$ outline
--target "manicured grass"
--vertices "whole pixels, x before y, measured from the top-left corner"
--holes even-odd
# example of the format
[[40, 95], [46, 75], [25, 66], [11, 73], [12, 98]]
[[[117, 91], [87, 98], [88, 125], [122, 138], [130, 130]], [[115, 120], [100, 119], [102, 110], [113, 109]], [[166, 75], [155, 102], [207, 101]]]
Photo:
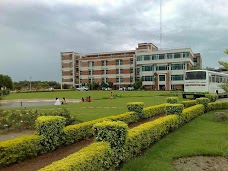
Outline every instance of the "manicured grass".
[[[126, 104], [129, 102], [144, 102], [145, 107], [160, 104], [166, 102], [166, 97], [176, 95], [176, 92], [152, 91], [112, 91], [115, 98], [111, 100], [110, 97], [110, 91], [65, 91], [65, 92], [62, 91], [58, 92], [47, 92], [25, 93], [13, 93], [8, 96], [4, 97], [4, 99], [31, 99], [44, 98], [53, 99], [53, 105], [56, 97], [60, 97], [58, 98], [66, 97], [66, 99], [80, 99], [83, 97], [91, 96], [92, 101], [90, 103], [86, 102], [82, 103], [68, 103], [67, 105], [57, 106], [51, 105], [53, 106], [26, 107], [29, 109], [36, 109], [40, 112], [48, 112], [53, 110], [51, 109], [56, 109], [67, 108], [73, 116], [75, 116], [78, 120], [82, 122], [92, 120], [103, 117], [120, 114], [126, 112], [127, 110]], [[10, 110], [13, 108], [6, 108]], [[180, 95], [178, 99], [181, 99]], [[14, 109], [19, 109], [18, 107]]]
[[[199, 117], [172, 133], [168, 135], [155, 144], [150, 147], [143, 155], [127, 162], [121, 169], [121, 171], [136, 171], [140, 170], [147, 171], [163, 171], [161, 170], [170, 171], [174, 170], [172, 163], [175, 158], [190, 156], [202, 155], [209, 156], [224, 156], [228, 157], [228, 121], [217, 122], [213, 119], [215, 111], [213, 111], [203, 115]], [[224, 110], [224, 112], [228, 112], [228, 110]]]

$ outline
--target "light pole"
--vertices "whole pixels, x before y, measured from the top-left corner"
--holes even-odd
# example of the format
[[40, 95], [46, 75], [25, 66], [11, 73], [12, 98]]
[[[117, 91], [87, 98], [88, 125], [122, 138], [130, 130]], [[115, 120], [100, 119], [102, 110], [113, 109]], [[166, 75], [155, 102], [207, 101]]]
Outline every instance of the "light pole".
[[31, 90], [31, 80], [32, 78], [30, 76], [30, 92]]

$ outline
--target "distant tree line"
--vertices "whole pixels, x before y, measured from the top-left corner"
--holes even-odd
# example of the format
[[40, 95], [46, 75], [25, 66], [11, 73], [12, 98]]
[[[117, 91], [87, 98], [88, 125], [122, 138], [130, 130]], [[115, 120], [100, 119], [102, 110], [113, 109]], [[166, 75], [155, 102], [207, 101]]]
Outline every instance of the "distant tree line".
[[[31, 90], [37, 90], [52, 89], [60, 89], [61, 87], [61, 86], [58, 82], [54, 81], [31, 81]], [[17, 90], [30, 90], [30, 81], [25, 80], [25, 81], [14, 82], [14, 89]]]

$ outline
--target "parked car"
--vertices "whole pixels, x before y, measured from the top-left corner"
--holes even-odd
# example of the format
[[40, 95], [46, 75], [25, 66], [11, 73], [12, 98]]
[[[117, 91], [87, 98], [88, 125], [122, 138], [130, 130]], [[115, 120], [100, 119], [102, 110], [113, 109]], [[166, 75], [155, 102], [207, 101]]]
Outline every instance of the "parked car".
[[128, 87], [128, 89], [129, 91], [134, 90], [134, 87]]
[[85, 86], [77, 88], [76, 89], [76, 90], [81, 91], [88, 91], [89, 88]]

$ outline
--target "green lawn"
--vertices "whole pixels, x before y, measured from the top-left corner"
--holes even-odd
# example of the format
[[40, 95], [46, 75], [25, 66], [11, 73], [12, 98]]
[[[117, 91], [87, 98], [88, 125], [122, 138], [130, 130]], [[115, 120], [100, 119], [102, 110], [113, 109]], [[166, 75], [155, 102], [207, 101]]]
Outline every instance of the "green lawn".
[[[166, 98], [169, 96], [174, 96], [177, 92], [152, 91], [112, 91], [115, 98], [111, 100], [110, 97], [110, 91], [62, 91], [58, 92], [46, 92], [24, 93], [13, 93], [5, 97], [4, 96], [4, 100], [11, 99], [31, 99], [44, 98], [53, 99], [53, 105], [56, 97], [60, 98], [65, 97], [67, 101], [67, 99], [80, 99], [83, 97], [91, 96], [92, 101], [90, 103], [86, 102], [82, 103], [69, 103], [65, 105], [60, 106], [56, 106], [52, 105], [51, 106], [31, 107], [26, 107], [29, 109], [36, 109], [42, 112], [47, 112], [53, 110], [51, 109], [56, 109], [67, 108], [73, 116], [74, 116], [80, 121], [87, 121], [96, 119], [102, 117], [121, 114], [127, 111], [126, 104], [129, 102], [144, 102], [145, 107], [160, 104], [166, 102]], [[179, 99], [181, 100], [180, 92], [179, 94]], [[6, 109], [12, 109], [11, 107]], [[19, 108], [14, 108], [17, 109]]]
[[[145, 171], [174, 171], [172, 164], [173, 159], [182, 157], [191, 156], [201, 155], [212, 156], [224, 156], [228, 157], [228, 121], [218, 122], [214, 121], [213, 116], [215, 112], [213, 111], [198, 117], [198, 118], [183, 126], [183, 127], [168, 135], [155, 144], [150, 147], [143, 155], [127, 162], [121, 169], [121, 171], [136, 171], [140, 170]], [[224, 112], [228, 112], [228, 110], [224, 110]]]

